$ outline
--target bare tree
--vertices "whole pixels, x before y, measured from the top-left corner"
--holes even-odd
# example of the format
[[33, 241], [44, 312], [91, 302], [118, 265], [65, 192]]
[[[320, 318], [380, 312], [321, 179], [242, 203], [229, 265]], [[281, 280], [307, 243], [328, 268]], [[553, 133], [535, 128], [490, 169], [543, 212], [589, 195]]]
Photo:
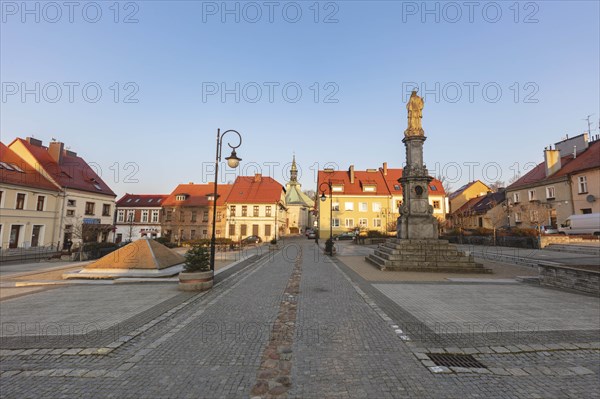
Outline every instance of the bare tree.
[[439, 175], [435, 178], [438, 180], [442, 183], [442, 186], [447, 194], [448, 194], [452, 192], [452, 186], [446, 177], [441, 175]]
[[497, 192], [501, 189], [505, 188], [506, 186], [504, 181], [498, 180], [497, 180], [489, 186], [492, 192]]

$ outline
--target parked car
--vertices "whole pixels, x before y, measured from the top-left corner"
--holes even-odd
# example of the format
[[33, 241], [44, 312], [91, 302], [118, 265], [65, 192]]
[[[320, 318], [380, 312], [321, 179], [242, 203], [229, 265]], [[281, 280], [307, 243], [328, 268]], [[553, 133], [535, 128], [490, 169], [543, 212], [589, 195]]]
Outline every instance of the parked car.
[[310, 238], [309, 236], [310, 234], [314, 234], [316, 232], [312, 229], [307, 229], [305, 232], [305, 237], [306, 235], [309, 239]]
[[314, 230], [310, 230], [306, 235], [308, 239], [315, 239], [317, 236], [316, 232]]
[[334, 240], [353, 240], [356, 236], [355, 232], [346, 232], [333, 236]]
[[549, 225], [545, 226], [541, 226], [540, 228], [540, 232], [543, 234], [559, 234], [559, 232], [558, 228], [553, 227]]
[[259, 236], [253, 235], [251, 235], [241, 240], [241, 244], [243, 245], [258, 244], [262, 242], [262, 240]]

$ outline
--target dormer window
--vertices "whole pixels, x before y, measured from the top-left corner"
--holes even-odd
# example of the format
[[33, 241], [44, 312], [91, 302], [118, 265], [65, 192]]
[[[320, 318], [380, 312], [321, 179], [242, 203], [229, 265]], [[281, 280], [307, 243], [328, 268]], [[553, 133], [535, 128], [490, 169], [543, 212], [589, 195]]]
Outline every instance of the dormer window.
[[148, 203], [154, 202], [153, 201], [153, 200], [151, 197], [149, 200], [148, 198]]
[[179, 201], [185, 201], [187, 197], [187, 195], [185, 194], [180, 194], [176, 195], [176, 200]]
[[129, 197], [126, 202], [128, 203], [132, 201], [131, 197], [130, 199]]
[[95, 183], [96, 184], [93, 184], [96, 189], [100, 191], [102, 190], [101, 186], [99, 184]]
[[342, 185], [332, 185], [332, 192], [343, 192], [344, 190], [344, 186]]
[[437, 187], [434, 185], [430, 185], [430, 190], [433, 191], [437, 191]]
[[400, 189], [400, 185], [396, 184], [395, 186], [394, 184], [394, 188], [396, 191], [400, 191], [401, 187]]
[[363, 192], [376, 192], [376, 188], [378, 188], [374, 185], [366, 185], [364, 186], [363, 187]]
[[134, 201], [137, 203], [141, 200], [138, 198]]

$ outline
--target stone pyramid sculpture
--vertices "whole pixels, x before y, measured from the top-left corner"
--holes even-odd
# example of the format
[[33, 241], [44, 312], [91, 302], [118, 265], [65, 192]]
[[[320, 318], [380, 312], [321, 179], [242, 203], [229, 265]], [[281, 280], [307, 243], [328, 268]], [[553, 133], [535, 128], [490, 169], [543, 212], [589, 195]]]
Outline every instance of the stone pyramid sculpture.
[[62, 277], [67, 278], [104, 278], [127, 277], [163, 277], [175, 275], [181, 271], [186, 258], [152, 239], [140, 239], [129, 244], [113, 252], [108, 254], [84, 267], [84, 269], [76, 273], [67, 273]]

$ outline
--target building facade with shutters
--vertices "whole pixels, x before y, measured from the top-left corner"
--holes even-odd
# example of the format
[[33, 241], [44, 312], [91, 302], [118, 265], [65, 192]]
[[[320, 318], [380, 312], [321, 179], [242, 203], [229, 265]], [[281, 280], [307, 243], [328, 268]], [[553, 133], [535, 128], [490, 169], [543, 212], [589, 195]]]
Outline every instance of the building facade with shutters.
[[58, 216], [60, 209], [60, 191], [58, 187], [44, 177], [4, 144], [0, 142], [0, 248], [5, 249], [46, 247], [58, 248], [59, 243]]
[[560, 226], [570, 215], [596, 212], [600, 211], [597, 200], [600, 195], [600, 184], [597, 180], [600, 176], [600, 141], [597, 135], [593, 141], [589, 141], [587, 133], [555, 143], [554, 148], [549, 147], [544, 150], [544, 160], [508, 187], [506, 199], [511, 226], [527, 227], [532, 228], [545, 225], [556, 227]]
[[7, 146], [22, 159], [28, 165], [59, 189], [57, 217], [57, 229], [56, 240], [62, 248], [68, 240], [72, 241], [76, 246], [84, 242], [114, 242], [114, 222], [115, 199], [116, 195], [89, 164], [74, 152], [65, 149], [63, 143], [55, 141], [51, 142], [45, 147], [40, 140], [30, 137], [25, 139], [17, 138]]
[[[318, 172], [317, 193], [319, 200], [317, 204], [318, 214], [319, 237], [326, 239], [330, 237], [330, 229], [334, 236], [344, 232], [357, 231], [365, 233], [369, 231], [376, 231], [380, 233], [393, 235], [396, 231], [396, 223], [399, 216], [399, 207], [403, 199], [401, 186], [398, 180], [402, 175], [402, 169], [390, 169], [385, 162], [382, 168], [362, 171], [356, 171], [352, 164], [347, 171], [336, 171], [332, 169], [325, 169]], [[432, 179], [429, 189], [429, 198], [433, 214], [443, 222], [447, 211], [447, 203], [442, 183], [436, 179]], [[329, 186], [331, 185], [331, 201]]]
[[115, 243], [134, 241], [141, 238], [157, 238], [162, 237], [162, 231], [161, 226], [163, 215], [163, 202], [169, 195], [155, 194], [130, 194], [128, 193], [116, 202], [116, 215], [115, 220], [116, 232]]
[[[186, 241], [211, 238], [212, 230], [214, 184], [198, 184], [190, 183], [178, 185], [175, 189], [163, 202], [163, 217], [161, 225], [162, 236], [169, 238], [170, 242], [180, 244]], [[216, 222], [216, 238], [225, 237], [226, 220], [225, 215], [225, 201], [232, 186], [226, 184], [218, 185], [218, 192]]]
[[269, 241], [286, 233], [289, 224], [285, 199], [285, 191], [282, 185], [273, 178], [257, 174], [253, 176], [238, 176], [232, 186], [226, 201], [227, 209], [227, 222], [226, 237], [238, 241], [252, 235], [258, 236], [264, 241]]

